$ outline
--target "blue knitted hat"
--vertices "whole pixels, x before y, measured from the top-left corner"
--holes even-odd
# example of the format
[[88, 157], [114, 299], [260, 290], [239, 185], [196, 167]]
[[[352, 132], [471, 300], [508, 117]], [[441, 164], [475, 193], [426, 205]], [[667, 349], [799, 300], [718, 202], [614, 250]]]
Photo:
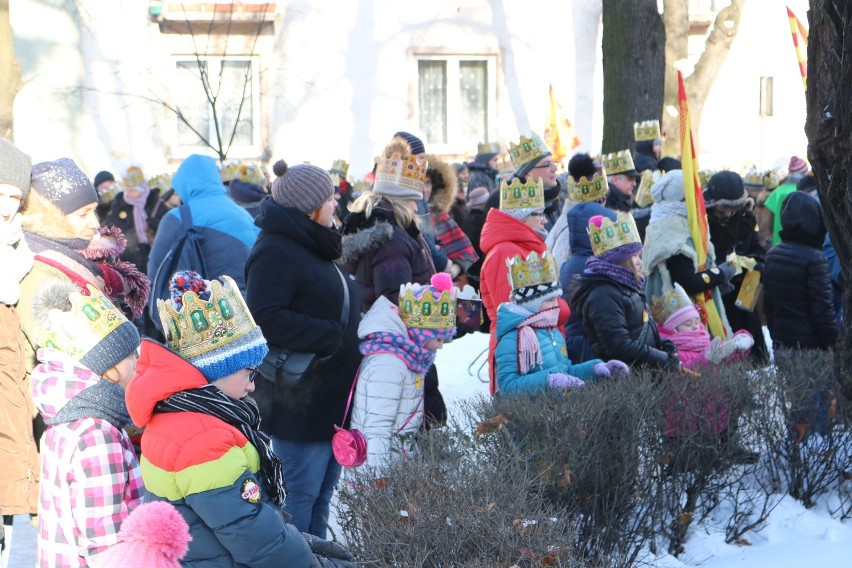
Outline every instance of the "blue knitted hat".
[[260, 329], [255, 323], [235, 282], [228, 276], [222, 276], [220, 280], [205, 281], [198, 273], [191, 271], [176, 272], [170, 282], [171, 301], [158, 301], [160, 315], [163, 322], [168, 346], [203, 373], [211, 383], [246, 368], [258, 365], [262, 362], [268, 351], [267, 343]]

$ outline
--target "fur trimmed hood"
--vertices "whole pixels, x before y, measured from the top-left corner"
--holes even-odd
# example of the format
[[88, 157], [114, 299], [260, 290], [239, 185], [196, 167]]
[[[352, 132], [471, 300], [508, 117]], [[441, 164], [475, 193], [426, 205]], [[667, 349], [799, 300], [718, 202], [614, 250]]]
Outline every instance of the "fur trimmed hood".
[[343, 236], [342, 241], [343, 252], [339, 262], [346, 264], [355, 262], [366, 254], [379, 248], [393, 237], [394, 231], [394, 227], [391, 223], [384, 221], [378, 221], [371, 226], [361, 229], [356, 232]]
[[427, 175], [432, 182], [432, 193], [429, 201], [430, 205], [443, 212], [448, 212], [453, 203], [458, 192], [458, 178], [455, 170], [451, 164], [434, 155], [427, 155], [428, 166]]
[[51, 239], [69, 239], [74, 238], [74, 231], [65, 214], [53, 203], [34, 190], [30, 191], [22, 210], [23, 230]]

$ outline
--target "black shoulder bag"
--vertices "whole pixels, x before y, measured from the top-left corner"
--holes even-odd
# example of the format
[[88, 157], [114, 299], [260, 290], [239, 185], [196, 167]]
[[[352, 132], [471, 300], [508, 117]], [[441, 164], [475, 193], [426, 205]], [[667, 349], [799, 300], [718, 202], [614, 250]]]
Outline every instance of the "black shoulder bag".
[[[336, 352], [339, 345], [332, 354], [325, 357], [319, 357], [317, 353], [296, 351], [269, 345], [269, 352], [258, 368], [263, 377], [274, 384], [292, 387], [301, 383], [305, 377], [311, 374], [314, 369], [328, 361]], [[350, 304], [348, 287], [345, 279], [339, 268], [334, 265], [343, 287], [344, 296], [340, 319], [344, 332], [349, 318]]]

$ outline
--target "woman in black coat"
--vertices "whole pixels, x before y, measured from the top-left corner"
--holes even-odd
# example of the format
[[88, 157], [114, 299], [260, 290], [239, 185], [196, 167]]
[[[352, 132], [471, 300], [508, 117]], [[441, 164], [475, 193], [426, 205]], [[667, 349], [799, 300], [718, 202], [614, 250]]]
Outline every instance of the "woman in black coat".
[[[273, 182], [272, 197], [262, 201], [256, 223], [262, 230], [246, 264], [247, 303], [270, 346], [316, 354], [329, 359], [310, 372], [295, 386], [274, 385], [264, 378], [257, 378], [255, 396], [260, 406], [269, 411], [263, 422], [263, 429], [272, 436], [272, 447], [282, 460], [287, 487], [285, 509], [292, 517], [291, 522], [301, 531], [325, 538], [331, 498], [342, 468], [333, 456], [331, 442], [335, 425], [340, 423], [361, 358], [357, 333], [362, 307], [361, 289], [352, 276], [335, 264], [342, 251], [341, 236], [333, 227], [333, 215], [336, 203], [331, 178], [325, 170], [304, 163], [290, 168], [280, 159], [273, 167], [278, 178]], [[349, 304], [347, 314], [341, 319], [341, 311], [345, 301], [344, 282], [348, 290]]]
[[801, 192], [793, 192], [785, 199], [781, 211], [781, 243], [772, 248], [767, 255], [764, 274], [765, 308], [769, 331], [775, 344], [784, 347], [793, 347], [827, 349], [833, 347], [838, 334], [833, 305], [832, 287], [828, 262], [822, 248], [826, 231], [822, 219], [820, 205], [816, 198]]
[[[585, 338], [584, 360], [594, 357], [620, 360], [630, 365], [646, 365], [659, 368], [669, 365], [679, 368], [680, 363], [673, 345], [661, 342], [657, 329], [647, 312], [642, 292], [641, 260], [642, 246], [632, 216], [620, 214], [616, 222], [599, 215], [589, 218], [590, 240], [594, 255], [587, 260], [586, 271], [573, 279], [569, 292], [569, 303], [572, 310], [582, 321]], [[609, 228], [614, 229], [615, 239], [603, 237]]]

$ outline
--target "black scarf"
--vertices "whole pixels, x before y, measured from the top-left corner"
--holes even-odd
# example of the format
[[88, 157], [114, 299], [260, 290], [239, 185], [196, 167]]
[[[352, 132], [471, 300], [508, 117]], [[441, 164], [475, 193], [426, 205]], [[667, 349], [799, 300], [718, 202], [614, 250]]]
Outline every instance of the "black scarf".
[[44, 420], [47, 425], [54, 425], [72, 422], [82, 418], [95, 418], [105, 420], [121, 431], [132, 423], [126, 406], [124, 389], [118, 384], [102, 379], [95, 384], [85, 389], [65, 404], [59, 412], [51, 419]]
[[260, 458], [260, 475], [264, 486], [270, 493], [271, 500], [279, 507], [283, 507], [286, 493], [284, 483], [282, 463], [271, 449], [270, 438], [259, 430], [260, 415], [256, 402], [249, 397], [239, 400], [229, 397], [212, 383], [198, 388], [178, 392], [158, 403], [155, 408], [155, 413], [177, 412], [196, 412], [215, 417], [240, 430], [257, 450]]

